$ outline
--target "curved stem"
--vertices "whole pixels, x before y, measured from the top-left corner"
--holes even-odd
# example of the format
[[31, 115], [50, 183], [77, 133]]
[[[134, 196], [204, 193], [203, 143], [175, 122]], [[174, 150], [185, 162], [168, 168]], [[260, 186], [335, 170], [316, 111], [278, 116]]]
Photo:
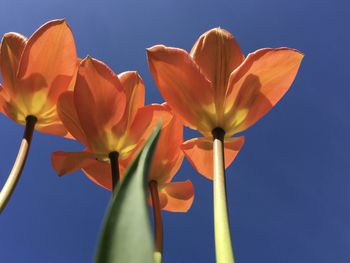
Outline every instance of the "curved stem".
[[158, 253], [158, 257], [160, 257], [160, 260], [157, 262], [161, 262], [161, 258], [162, 253], [163, 249], [163, 227], [161, 209], [159, 196], [158, 189], [158, 185], [157, 181], [153, 180], [152, 179], [149, 183], [149, 187], [151, 195], [153, 209], [154, 223], [154, 228], [155, 248], [155, 253]]
[[109, 157], [111, 166], [112, 182], [112, 190], [114, 194], [114, 190], [118, 183], [120, 179], [119, 168], [119, 163], [118, 159], [119, 157], [119, 153], [115, 151], [110, 153], [109, 152]]
[[10, 198], [13, 192], [20, 177], [26, 161], [30, 147], [35, 125], [37, 121], [36, 117], [31, 115], [26, 117], [26, 123], [23, 138], [18, 152], [17, 157], [10, 173], [7, 180], [0, 193], [0, 213], [2, 212]]
[[213, 156], [214, 170], [213, 184], [214, 206], [214, 224], [215, 236], [216, 258], [216, 263], [234, 263], [234, 258], [231, 239], [230, 232], [230, 228], [228, 214], [227, 201], [226, 190], [225, 173], [224, 150], [224, 137], [225, 133], [223, 129], [217, 128], [212, 131], [213, 137], [213, 148], [214, 152]]

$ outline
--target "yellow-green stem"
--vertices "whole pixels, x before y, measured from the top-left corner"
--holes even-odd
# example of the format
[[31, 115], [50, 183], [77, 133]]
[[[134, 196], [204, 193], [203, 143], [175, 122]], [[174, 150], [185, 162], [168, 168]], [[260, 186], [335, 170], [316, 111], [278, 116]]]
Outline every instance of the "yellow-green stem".
[[226, 189], [225, 174], [224, 151], [224, 137], [225, 133], [223, 129], [217, 128], [212, 131], [213, 137], [213, 161], [214, 165], [213, 182], [214, 208], [214, 225], [215, 237], [216, 259], [216, 263], [234, 263], [234, 258], [232, 245], [230, 231], [227, 203]]
[[162, 256], [161, 252], [157, 251], [155, 251], [154, 254], [154, 259], [155, 263], [161, 263], [162, 261]]
[[38, 119], [34, 116], [27, 116], [25, 129], [22, 141], [15, 162], [6, 182], [2, 189], [0, 193], [0, 213], [2, 212], [9, 200], [18, 182], [25, 164], [28, 154], [30, 147], [33, 134], [35, 125]]

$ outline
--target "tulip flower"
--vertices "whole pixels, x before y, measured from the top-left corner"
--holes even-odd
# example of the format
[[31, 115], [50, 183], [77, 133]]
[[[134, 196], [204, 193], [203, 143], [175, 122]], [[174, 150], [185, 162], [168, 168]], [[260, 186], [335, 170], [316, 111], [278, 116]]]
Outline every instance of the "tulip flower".
[[[104, 63], [92, 58], [88, 57], [81, 62], [79, 67], [74, 91], [67, 91], [60, 96], [58, 103], [58, 113], [63, 123], [72, 136], [86, 147], [82, 152], [67, 152], [59, 151], [52, 154], [52, 164], [58, 175], [63, 175], [82, 169], [89, 178], [97, 184], [108, 189], [113, 189], [133, 156], [139, 151], [140, 147], [154, 127], [158, 120], [163, 119], [165, 124], [169, 122], [172, 116], [165, 106], [144, 106], [144, 85], [140, 76], [135, 72], [127, 72], [117, 75]], [[93, 172], [102, 169], [104, 172]]]
[[76, 84], [74, 90], [63, 93], [59, 99], [58, 106], [59, 116], [69, 132], [80, 142], [86, 146], [86, 150], [79, 152], [66, 152], [60, 151], [52, 153], [52, 164], [55, 170], [60, 176], [81, 169], [88, 178], [98, 185], [110, 190], [114, 189], [119, 178], [123, 176], [128, 165], [139, 151], [146, 138], [159, 120], [163, 120], [163, 126], [150, 168], [149, 185], [151, 196], [151, 203], [154, 208], [156, 249], [160, 254], [162, 250], [162, 230], [161, 209], [178, 212], [184, 212], [188, 210], [193, 202], [194, 190], [191, 181], [179, 182], [170, 182], [179, 168], [184, 157], [180, 147], [183, 140], [182, 133], [183, 123], [172, 114], [166, 105], [154, 105], [144, 106], [144, 86], [141, 77], [135, 72], [125, 72], [117, 76], [104, 63], [89, 57], [82, 61], [79, 67]]
[[[183, 141], [183, 125], [181, 120], [176, 116], [172, 114], [169, 107], [165, 105], [152, 104], [143, 108], [153, 113], [154, 116], [163, 116], [167, 113], [172, 115], [172, 119], [163, 125], [161, 131], [159, 139], [153, 155], [149, 170], [149, 190], [150, 194], [149, 203], [153, 208], [154, 224], [155, 248], [156, 252], [162, 254], [163, 240], [163, 232], [161, 210], [173, 212], [187, 212], [192, 204], [194, 196], [194, 188], [192, 182], [188, 180], [183, 182], [171, 182], [183, 162], [184, 155], [180, 147]], [[94, 163], [84, 168], [83, 170], [87, 177], [99, 185], [107, 189], [112, 190], [112, 182], [107, 178], [111, 178], [111, 172], [108, 163], [95, 161]], [[136, 150], [133, 155], [128, 158], [121, 167], [124, 172], [129, 163], [133, 160]], [[121, 172], [121, 177], [123, 177], [123, 172]], [[153, 127], [156, 122], [154, 120]]]
[[144, 104], [144, 87], [143, 82], [139, 75], [135, 72], [127, 72], [117, 75], [104, 63], [88, 56], [79, 65], [76, 83], [73, 91], [66, 91], [59, 97], [57, 109], [60, 118], [67, 129], [72, 136], [86, 147], [85, 150], [78, 152], [55, 152], [52, 156], [53, 167], [60, 176], [86, 167], [98, 162], [112, 163], [113, 177], [107, 179], [103, 178], [99, 184], [104, 185], [106, 179], [108, 182], [113, 179], [113, 188], [119, 180], [119, 162], [123, 162], [136, 148], [153, 116], [150, 111], [144, 111], [144, 118], [137, 112]]
[[60, 94], [72, 87], [74, 83], [78, 63], [73, 35], [65, 20], [53, 20], [45, 24], [36, 31], [29, 39], [17, 33], [6, 33], [3, 37], [0, 49], [0, 65], [3, 82], [0, 92], [0, 111], [14, 121], [25, 126], [25, 130], [23, 138], [16, 161], [10, 174], [0, 194], [0, 211], [2, 211], [15, 187], [25, 163], [29, 150], [34, 129], [46, 133], [64, 136], [68, 134], [60, 120], [57, 113], [56, 108], [57, 101]]
[[214, 212], [216, 251], [217, 262], [234, 262], [227, 212], [225, 181], [225, 169], [234, 159], [243, 144], [243, 137], [232, 138], [232, 136], [247, 129], [267, 113], [283, 96], [287, 92], [295, 77], [303, 56], [299, 51], [288, 48], [266, 48], [258, 50], [245, 57], [234, 37], [226, 30], [218, 28], [204, 33], [197, 41], [189, 53], [182, 49], [158, 45], [148, 49], [148, 61], [151, 73], [162, 95], [173, 110], [180, 115], [186, 126], [199, 131], [205, 137], [189, 140], [183, 144], [183, 149], [186, 155], [197, 171], [208, 178], [213, 179], [214, 199]]
[[[162, 253], [162, 221], [160, 209], [175, 212], [186, 212], [192, 204], [194, 196], [194, 189], [192, 183], [188, 180], [184, 182], [171, 182], [171, 181], [180, 167], [184, 157], [180, 147], [183, 141], [183, 122], [175, 115], [168, 125], [163, 127], [157, 144], [151, 164], [149, 174], [149, 186], [151, 199], [151, 203], [153, 207], [154, 223], [155, 249], [161, 257]], [[166, 106], [169, 110], [171, 109], [167, 106]]]

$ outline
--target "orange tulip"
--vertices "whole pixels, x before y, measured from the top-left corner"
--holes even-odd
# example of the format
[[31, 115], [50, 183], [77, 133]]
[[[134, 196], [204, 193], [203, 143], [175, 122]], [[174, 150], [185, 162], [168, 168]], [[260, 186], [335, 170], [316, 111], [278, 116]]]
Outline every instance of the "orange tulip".
[[17, 123], [25, 125], [27, 116], [34, 116], [36, 119], [35, 129], [47, 133], [59, 135], [67, 135], [66, 130], [59, 119], [56, 109], [57, 100], [61, 93], [73, 86], [77, 69], [78, 63], [74, 39], [71, 31], [65, 20], [54, 20], [45, 24], [36, 31], [29, 39], [17, 33], [9, 33], [5, 34], [1, 42], [0, 55], [0, 64], [3, 81], [3, 87], [0, 92], [0, 108], [3, 113]]
[[[123, 176], [124, 172], [132, 158], [139, 150], [141, 145], [159, 120], [163, 119], [165, 127], [172, 126], [177, 132], [181, 132], [182, 126], [177, 122], [173, 125], [172, 115], [167, 107], [159, 105], [144, 106], [144, 85], [140, 76], [135, 72], [126, 72], [117, 76], [104, 63], [89, 57], [81, 62], [74, 91], [65, 92], [59, 99], [58, 106], [59, 116], [69, 132], [80, 142], [87, 147], [83, 152], [55, 152], [52, 156], [52, 163], [54, 168], [60, 176], [81, 169], [95, 183], [107, 189], [113, 188], [110, 164], [110, 154], [116, 152], [119, 160], [120, 175]], [[179, 149], [172, 147], [157, 151], [172, 159], [162, 159], [163, 163], [155, 169], [163, 169], [163, 173], [152, 168], [153, 178], [158, 178], [161, 189], [161, 196], [169, 196], [168, 202], [163, 202], [165, 209], [187, 210], [192, 202], [193, 194], [182, 193], [182, 186], [190, 190], [189, 182], [171, 184], [169, 182], [179, 167], [183, 157]], [[180, 201], [176, 202], [176, 191], [178, 191]], [[183, 141], [177, 137], [177, 146]], [[166, 135], [169, 142], [171, 135]]]
[[[158, 187], [160, 200], [161, 209], [173, 212], [187, 212], [192, 204], [194, 196], [194, 188], [190, 180], [183, 182], [171, 182], [181, 165], [184, 157], [183, 153], [180, 148], [183, 141], [183, 122], [174, 114], [173, 118], [168, 125], [163, 126], [153, 157], [150, 167], [149, 174], [149, 182], [156, 182]], [[166, 107], [166, 109], [170, 111], [169, 106], [162, 105], [161, 107]], [[160, 106], [152, 105], [154, 107], [158, 107]]]
[[225, 134], [225, 163], [226, 167], [232, 162], [244, 142], [243, 137], [233, 138], [229, 137], [250, 127], [274, 106], [288, 90], [294, 79], [303, 56], [299, 51], [288, 48], [264, 48], [251, 53], [245, 58], [236, 40], [230, 33], [223, 29], [217, 28], [204, 33], [197, 41], [189, 53], [181, 49], [158, 45], [148, 49], [148, 62], [153, 77], [161, 93], [172, 109], [182, 117], [186, 125], [201, 132], [205, 137], [190, 140], [184, 143], [183, 150], [197, 171], [208, 178], [212, 178], [213, 172], [211, 163], [212, 157], [212, 131], [216, 128], [221, 128]]
[[[153, 208], [155, 247], [158, 256], [162, 256], [163, 242], [163, 234], [161, 209], [174, 212], [187, 212], [192, 204], [194, 196], [194, 188], [191, 181], [188, 180], [184, 182], [171, 182], [182, 163], [184, 156], [180, 147], [183, 141], [183, 122], [175, 115], [169, 124], [162, 127], [161, 133], [155, 150], [149, 170], [149, 182], [150, 198], [149, 202]], [[166, 105], [166, 109], [170, 111], [170, 107]]]
[[104, 63], [88, 57], [81, 62], [74, 91], [67, 92], [61, 95], [58, 105], [58, 113], [70, 133], [87, 148], [81, 152], [53, 152], [52, 157], [52, 164], [57, 174], [62, 175], [81, 169], [88, 178], [98, 185], [110, 190], [114, 189], [119, 176], [123, 177], [129, 164], [140, 150], [145, 140], [161, 119], [163, 120], [163, 126], [153, 157], [149, 172], [150, 204], [154, 206], [155, 236], [156, 251], [162, 252], [162, 224], [161, 209], [171, 211], [186, 212], [192, 204], [194, 193], [193, 185], [190, 181], [180, 182], [170, 182], [182, 163], [183, 155], [180, 146], [183, 140], [182, 133], [183, 123], [171, 113], [170, 108], [164, 105], [154, 105], [144, 106], [144, 86], [141, 77], [135, 72], [126, 72], [117, 76]]
[[16, 161], [0, 194], [0, 212], [2, 211], [9, 199], [18, 181], [24, 166], [29, 150], [34, 129], [47, 133], [64, 136], [68, 133], [59, 119], [56, 109], [57, 100], [61, 93], [73, 86], [75, 79], [78, 63], [73, 35], [67, 23], [63, 20], [54, 20], [45, 24], [36, 31], [29, 39], [17, 33], [9, 33], [5, 34], [2, 40], [0, 50], [0, 66], [3, 82], [3, 86], [0, 85], [0, 111], [17, 123], [25, 125], [25, 129], [22, 141], [17, 157]]
[[[110, 125], [114, 128], [103, 129], [102, 123], [94, 125], [91, 120], [88, 129], [96, 132], [87, 138], [86, 131], [80, 123], [81, 116], [77, 111], [78, 107], [82, 108], [81, 114], [86, 118], [87, 110], [81, 105], [85, 103], [86, 108], [90, 107], [90, 111], [98, 115], [103, 113], [113, 118], [113, 112], [109, 113], [105, 109], [115, 110], [113, 107], [106, 107], [103, 111], [103, 103], [92, 106], [92, 99], [82, 99], [78, 103], [74, 98], [81, 98], [84, 91], [78, 92], [82, 68], [87, 67], [87, 63], [104, 66], [104, 70], [99, 70], [100, 74], [106, 73], [113, 74], [102, 62], [89, 58], [84, 60], [79, 68], [77, 82], [74, 92], [67, 92], [59, 98], [58, 111], [69, 132], [78, 140], [87, 146], [86, 150], [82, 152], [54, 152], [52, 156], [52, 163], [55, 170], [60, 176], [81, 169], [88, 178], [100, 186], [109, 190], [113, 188], [109, 156], [109, 152], [119, 152], [119, 160], [120, 176], [123, 177], [127, 167], [139, 151], [145, 139], [153, 129], [158, 121], [163, 119], [164, 123], [151, 163], [149, 181], [157, 181], [162, 210], [184, 212], [188, 210], [192, 204], [194, 192], [191, 181], [179, 182], [170, 182], [181, 165], [183, 156], [180, 146], [183, 140], [182, 133], [182, 124], [178, 118], [173, 117], [168, 106], [162, 105], [155, 105], [144, 106], [144, 85], [139, 75], [135, 72], [126, 72], [119, 75], [122, 87], [127, 92], [124, 98], [127, 103], [122, 120]], [[98, 86], [103, 97], [115, 100], [124, 93], [110, 95], [107, 89], [102, 91], [103, 85], [96, 86], [97, 82], [88, 84], [92, 93], [85, 92], [91, 95]], [[121, 99], [118, 103], [110, 102], [114, 105], [122, 105]], [[93, 142], [99, 142], [98, 147], [93, 147]], [[103, 76], [95, 76], [91, 79], [97, 80]], [[111, 87], [110, 91], [117, 90]], [[103, 149], [98, 151], [95, 149]]]
[[245, 58], [238, 44], [232, 35], [225, 30], [218, 28], [204, 33], [196, 42], [190, 53], [178, 48], [174, 48], [158, 45], [148, 49], [148, 60], [150, 69], [154, 79], [162, 95], [174, 111], [182, 117], [185, 124], [191, 128], [198, 130], [205, 137], [189, 140], [183, 144], [183, 149], [186, 155], [197, 171], [206, 177], [213, 180], [215, 241], [216, 255], [216, 263], [234, 263], [227, 209], [225, 175], [225, 169], [234, 159], [244, 142], [244, 137], [232, 138], [230, 137], [250, 127], [270, 110], [285, 94], [294, 80], [303, 56], [299, 51], [288, 48], [267, 48], [258, 50], [250, 54]]
[[86, 146], [86, 150], [79, 152], [55, 152], [52, 156], [52, 162], [55, 169], [60, 176], [88, 166], [96, 162], [109, 162], [112, 153], [117, 154], [116, 158], [120, 161], [124, 160], [133, 152], [146, 129], [149, 122], [152, 118], [151, 111], [144, 112], [146, 118], [141, 118], [140, 114], [137, 114], [138, 110], [144, 105], [144, 87], [143, 82], [139, 75], [135, 72], [125, 72], [117, 76], [109, 67], [102, 62], [90, 57], [88, 57], [80, 62], [74, 91], [67, 91], [60, 96], [57, 108], [60, 118], [67, 129], [73, 137]]
[[[173, 212], [186, 212], [190, 208], [193, 201], [194, 193], [194, 189], [192, 183], [188, 180], [184, 182], [171, 182], [182, 163], [183, 159], [183, 153], [180, 148], [183, 138], [182, 132], [183, 126], [182, 122], [176, 117], [171, 114], [168, 106], [164, 105], [153, 104], [144, 107], [141, 111], [149, 111], [155, 116], [160, 116], [158, 117], [153, 117], [158, 120], [167, 113], [172, 115], [172, 119], [163, 125], [153, 156], [149, 171], [149, 182], [153, 181], [157, 183], [159, 194], [161, 209]], [[112, 190], [111, 173], [108, 163], [94, 162], [94, 165], [91, 165], [83, 169], [83, 170], [88, 177], [101, 186], [109, 190]], [[132, 155], [121, 164], [121, 175], [123, 178], [124, 172], [137, 153], [139, 151], [135, 151]], [[102, 177], [108, 178], [106, 180], [102, 179]], [[156, 121], [153, 121], [153, 127]]]
[[[144, 111], [152, 112], [154, 121], [152, 121], [151, 128], [162, 117], [167, 115], [172, 117], [164, 123], [153, 155], [149, 170], [149, 188], [150, 192], [149, 203], [153, 208], [154, 215], [155, 237], [155, 251], [162, 253], [162, 247], [163, 233], [161, 210], [176, 212], [187, 212], [192, 204], [194, 196], [194, 188], [192, 182], [188, 180], [183, 182], [171, 182], [182, 163], [184, 155], [180, 147], [183, 141], [183, 126], [182, 122], [179, 118], [172, 114], [170, 108], [166, 105], [153, 104], [140, 109], [139, 113], [145, 116]], [[97, 184], [107, 189], [112, 190], [112, 176], [110, 166], [107, 162], [93, 161], [82, 169], [87, 177]], [[120, 166], [121, 171], [122, 178], [126, 169], [139, 150], [135, 150], [133, 154], [126, 159]]]

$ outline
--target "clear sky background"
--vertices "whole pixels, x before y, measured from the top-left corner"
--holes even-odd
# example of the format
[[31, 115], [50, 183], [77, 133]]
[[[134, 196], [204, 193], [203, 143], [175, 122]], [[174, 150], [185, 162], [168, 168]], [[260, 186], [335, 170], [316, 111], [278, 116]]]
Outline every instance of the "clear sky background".
[[[289, 92], [271, 112], [245, 133], [246, 143], [228, 172], [227, 184], [231, 225], [237, 263], [346, 263], [350, 262], [350, 116], [350, 66], [349, 5], [347, 1], [321, 0], [214, 0], [193, 1], [185, 0], [109, 0], [50, 0], [0, 0], [0, 36], [12, 30], [28, 36], [46, 21], [57, 18], [66, 18], [73, 31], [79, 56], [90, 55], [104, 61], [116, 72], [136, 69], [146, 82], [146, 103], [163, 102], [147, 67], [145, 48], [158, 44], [180, 47], [189, 50], [200, 35], [209, 29], [219, 26], [228, 30], [237, 38], [245, 54], [260, 48], [286, 46], [298, 49], [305, 53], [301, 68]], [[35, 132], [30, 156], [20, 182], [6, 210], [0, 217], [0, 262], [7, 263], [33, 262], [38, 263], [83, 263], [92, 261], [99, 230], [111, 193], [91, 183], [80, 171], [60, 178], [54, 172], [50, 163], [50, 153], [56, 150], [79, 150], [82, 146], [73, 141]], [[164, 212], [165, 238], [164, 263], [214, 262], [214, 249], [212, 207], [212, 182], [197, 174], [186, 159], [175, 180], [191, 179], [196, 187], [195, 201], [191, 210], [186, 215]], [[0, 184], [3, 184], [15, 158], [24, 128], [1, 115], [0, 120]], [[185, 137], [189, 138], [195, 134], [186, 130]]]

